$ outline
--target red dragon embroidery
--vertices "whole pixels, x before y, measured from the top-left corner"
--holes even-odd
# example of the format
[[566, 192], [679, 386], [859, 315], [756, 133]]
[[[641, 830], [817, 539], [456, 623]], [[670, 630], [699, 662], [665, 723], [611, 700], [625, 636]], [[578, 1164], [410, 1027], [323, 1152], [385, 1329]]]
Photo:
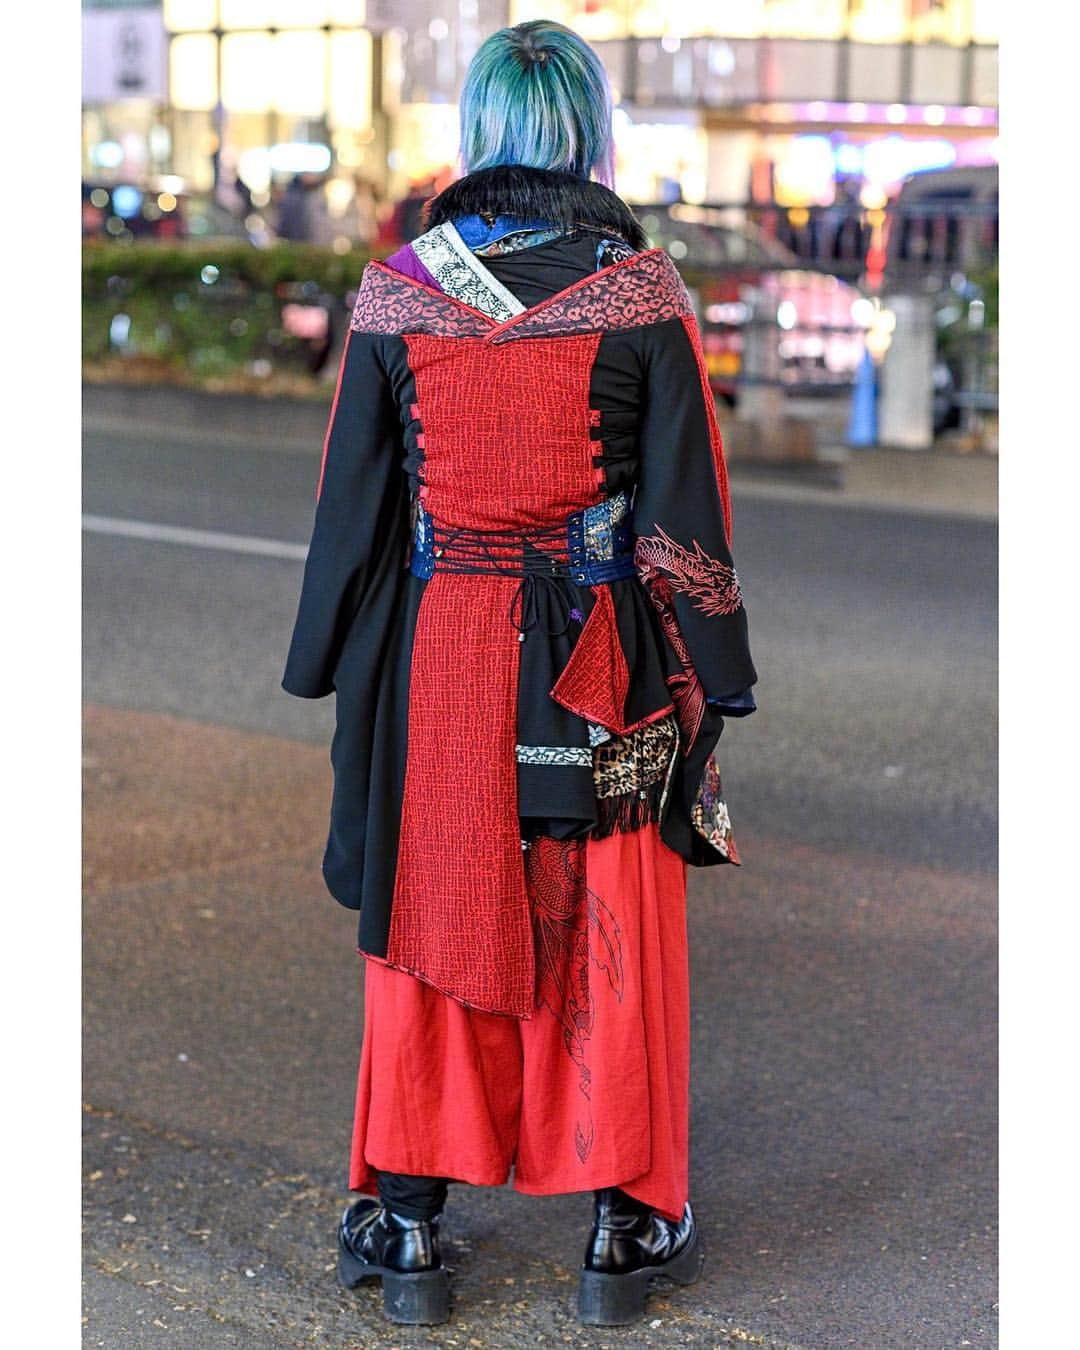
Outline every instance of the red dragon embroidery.
[[594, 1129], [591, 1112], [591, 1071], [587, 1061], [587, 1050], [595, 1019], [595, 1003], [590, 987], [590, 964], [602, 971], [620, 1001], [623, 993], [623, 962], [620, 925], [608, 907], [585, 883], [585, 847], [582, 840], [535, 839], [525, 856], [532, 902], [536, 958], [538, 1006], [546, 1007], [561, 1025], [564, 1047], [578, 1070], [582, 1106], [575, 1128], [575, 1148], [582, 1164], [592, 1149]]
[[672, 589], [666, 578], [658, 574], [649, 578], [642, 571], [641, 575], [647, 593], [659, 618], [663, 630], [683, 669], [682, 674], [669, 676], [667, 681], [675, 706], [680, 732], [680, 740], [683, 754], [688, 755], [697, 737], [705, 713], [706, 699], [704, 687], [692, 663], [688, 646], [682, 633], [674, 610]]
[[736, 612], [743, 605], [739, 585], [734, 568], [706, 554], [697, 540], [693, 541], [693, 553], [672, 539], [657, 525], [655, 534], [639, 538], [635, 550], [635, 561], [643, 581], [649, 584], [660, 575], [666, 578], [672, 590], [687, 594], [694, 605], [708, 615], [724, 615]]
[[672, 539], [657, 525], [655, 534], [638, 538], [635, 550], [635, 560], [640, 578], [656, 610], [665, 633], [683, 669], [683, 673], [668, 679], [679, 722], [683, 753], [688, 755], [700, 730], [706, 706], [705, 690], [691, 660], [689, 649], [680, 628], [673, 604], [674, 591], [688, 594], [694, 605], [710, 616], [735, 613], [743, 604], [734, 568], [707, 555], [695, 539], [693, 553]]

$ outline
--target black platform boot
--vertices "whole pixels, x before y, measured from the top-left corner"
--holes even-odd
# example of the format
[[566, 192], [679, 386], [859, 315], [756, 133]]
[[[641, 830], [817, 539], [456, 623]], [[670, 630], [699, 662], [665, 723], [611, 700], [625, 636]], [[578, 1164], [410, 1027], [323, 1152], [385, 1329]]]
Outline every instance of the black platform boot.
[[679, 1223], [666, 1219], [615, 1187], [596, 1191], [596, 1213], [579, 1283], [579, 1318], [586, 1325], [616, 1326], [632, 1323], [644, 1315], [647, 1290], [653, 1280], [664, 1278], [682, 1285], [694, 1284], [700, 1273], [703, 1255], [691, 1206], [688, 1201]]
[[385, 1312], [392, 1322], [410, 1325], [428, 1325], [446, 1322], [449, 1317], [449, 1278], [441, 1259], [438, 1216], [428, 1221], [400, 1216], [374, 1198], [364, 1197], [345, 1210], [338, 1231], [339, 1258], [338, 1271], [341, 1284], [353, 1289], [363, 1280], [381, 1275]]

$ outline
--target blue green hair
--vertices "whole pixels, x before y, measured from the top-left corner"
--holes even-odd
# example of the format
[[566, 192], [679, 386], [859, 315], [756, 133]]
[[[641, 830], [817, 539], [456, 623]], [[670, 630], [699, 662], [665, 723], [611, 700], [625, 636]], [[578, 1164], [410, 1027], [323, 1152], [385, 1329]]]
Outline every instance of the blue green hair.
[[496, 31], [479, 46], [467, 69], [460, 100], [462, 165], [466, 173], [501, 165], [517, 165], [569, 172], [587, 180], [591, 175], [607, 186], [613, 186], [614, 163], [611, 90], [604, 67], [593, 49], [572, 30], [554, 21], [534, 20]]

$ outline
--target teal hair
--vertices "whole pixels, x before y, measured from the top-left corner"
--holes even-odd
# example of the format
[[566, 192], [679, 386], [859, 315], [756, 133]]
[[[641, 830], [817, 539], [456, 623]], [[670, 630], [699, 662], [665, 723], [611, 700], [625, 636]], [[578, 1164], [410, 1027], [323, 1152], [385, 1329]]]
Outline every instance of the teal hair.
[[614, 183], [611, 91], [603, 64], [590, 46], [570, 29], [554, 21], [534, 20], [494, 32], [476, 51], [466, 73], [460, 101], [462, 162], [465, 173], [501, 165], [517, 165], [570, 172], [586, 180], [592, 175], [609, 187]]

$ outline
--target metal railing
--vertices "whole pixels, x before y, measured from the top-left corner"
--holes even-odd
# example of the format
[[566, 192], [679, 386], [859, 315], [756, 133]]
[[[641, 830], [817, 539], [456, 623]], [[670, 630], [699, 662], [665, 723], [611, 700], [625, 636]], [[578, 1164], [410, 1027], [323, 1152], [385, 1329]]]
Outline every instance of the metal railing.
[[655, 241], [667, 247], [676, 243], [675, 257], [688, 266], [730, 271], [759, 266], [804, 266], [858, 283], [876, 270], [889, 284], [951, 274], [958, 270], [985, 270], [996, 265], [998, 246], [998, 207], [996, 201], [937, 200], [933, 201], [895, 201], [874, 210], [853, 202], [792, 208], [773, 202], [737, 201], [733, 202], [640, 204], [633, 207]]
[[997, 408], [996, 278], [999, 218], [995, 201], [927, 200], [893, 203], [876, 211], [848, 201], [828, 207], [787, 208], [774, 202], [727, 202], [636, 205], [635, 210], [654, 242], [670, 251], [697, 296], [711, 379], [715, 392], [734, 406], [750, 388], [775, 386], [794, 396], [846, 395], [853, 383], [879, 296], [920, 295], [932, 303], [938, 335], [933, 394], [936, 427], [972, 431]]

